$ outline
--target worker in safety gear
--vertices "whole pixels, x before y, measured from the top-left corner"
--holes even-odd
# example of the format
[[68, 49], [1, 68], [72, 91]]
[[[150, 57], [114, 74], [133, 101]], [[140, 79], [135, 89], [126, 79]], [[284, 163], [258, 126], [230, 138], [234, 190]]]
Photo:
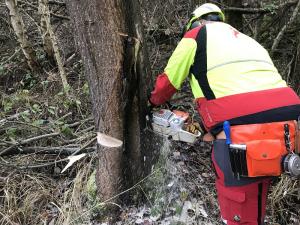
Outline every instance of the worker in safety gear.
[[[222, 220], [226, 224], [232, 225], [239, 224], [255, 225], [264, 223], [267, 193], [270, 182], [270, 176], [244, 177], [237, 177], [233, 175], [223, 128], [224, 121], [229, 121], [231, 128], [240, 127], [244, 125], [251, 126], [270, 124], [277, 124], [281, 121], [296, 120], [300, 113], [300, 101], [298, 96], [286, 83], [282, 78], [275, 67], [267, 51], [257, 42], [224, 22], [225, 18], [220, 8], [213, 4], [207, 3], [197, 8], [193, 13], [184, 30], [184, 35], [169, 60], [164, 72], [157, 77], [156, 83], [149, 100], [152, 105], [157, 106], [165, 103], [182, 86], [184, 79], [189, 79], [190, 84], [202, 122], [208, 132], [204, 138], [214, 137], [212, 159], [216, 174], [216, 187]], [[262, 156], [268, 157], [268, 154]]]

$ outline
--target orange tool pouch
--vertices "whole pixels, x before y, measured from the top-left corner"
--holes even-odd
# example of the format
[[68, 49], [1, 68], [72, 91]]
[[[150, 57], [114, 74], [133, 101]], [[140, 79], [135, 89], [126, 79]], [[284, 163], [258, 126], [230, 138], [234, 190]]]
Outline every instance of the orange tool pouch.
[[[253, 124], [233, 126], [231, 128], [231, 137], [232, 143], [246, 145], [246, 150], [241, 154], [237, 156], [238, 151], [234, 151], [234, 157], [230, 157], [232, 168], [237, 169], [237, 167], [242, 167], [240, 174], [242, 176], [248, 177], [271, 176], [279, 176], [282, 172], [282, 160], [285, 155], [287, 155], [289, 150], [294, 151], [295, 147], [296, 121], [285, 121], [283, 122], [278, 122], [259, 124]], [[234, 159], [241, 158], [240, 163], [236, 160], [231, 161]], [[288, 133], [289, 138], [286, 137], [285, 133]], [[240, 165], [245, 163], [246, 160], [246, 165]], [[231, 152], [234, 149], [230, 149]]]

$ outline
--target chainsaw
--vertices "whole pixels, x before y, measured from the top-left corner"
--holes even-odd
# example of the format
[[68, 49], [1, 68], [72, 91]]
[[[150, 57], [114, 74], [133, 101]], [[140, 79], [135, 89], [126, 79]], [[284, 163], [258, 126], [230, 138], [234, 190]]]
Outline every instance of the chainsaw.
[[189, 113], [177, 110], [172, 111], [168, 109], [160, 109], [160, 110], [152, 112], [152, 118], [151, 125], [154, 132], [162, 136], [166, 137], [175, 141], [179, 141], [194, 144], [201, 135], [200, 129], [189, 129], [193, 126], [196, 127], [189, 120]]

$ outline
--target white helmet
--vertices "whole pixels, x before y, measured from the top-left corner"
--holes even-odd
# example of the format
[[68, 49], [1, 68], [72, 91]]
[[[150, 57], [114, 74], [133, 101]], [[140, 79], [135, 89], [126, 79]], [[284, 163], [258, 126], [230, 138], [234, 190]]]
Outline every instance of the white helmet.
[[185, 32], [191, 29], [191, 28], [195, 28], [192, 25], [194, 22], [202, 18], [207, 20], [214, 21], [220, 21], [224, 22], [225, 21], [225, 17], [223, 13], [220, 8], [216, 5], [211, 3], [205, 3], [194, 10], [191, 17], [189, 21], [185, 27]]
[[207, 14], [214, 13], [218, 14], [220, 17], [221, 21], [225, 22], [225, 17], [223, 13], [219, 7], [218, 6], [211, 3], [205, 3], [194, 10], [192, 14], [194, 16], [192, 17], [200, 18], [205, 15]]

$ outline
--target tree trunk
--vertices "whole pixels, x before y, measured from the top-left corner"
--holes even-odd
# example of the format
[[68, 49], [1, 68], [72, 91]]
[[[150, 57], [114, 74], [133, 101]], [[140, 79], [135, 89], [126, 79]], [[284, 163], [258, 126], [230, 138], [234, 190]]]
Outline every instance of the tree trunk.
[[39, 4], [38, 11], [38, 12], [40, 16], [40, 26], [42, 34], [43, 47], [45, 52], [48, 59], [48, 60], [53, 61], [54, 59], [54, 54], [52, 46], [51, 38], [50, 37], [50, 33], [48, 29], [48, 25], [50, 22], [50, 13], [49, 8], [47, 4], [47, 1], [43, 0], [38, 0], [38, 6]]
[[[151, 152], [149, 146], [153, 146], [152, 135], [145, 132], [145, 119], [147, 90], [151, 88], [151, 77], [148, 68], [146, 52], [143, 48], [143, 33], [139, 6], [136, 0], [126, 1], [126, 5], [122, 5], [122, 0], [68, 0], [67, 5], [74, 23], [76, 38], [81, 54], [92, 98], [96, 130], [124, 141], [123, 149], [98, 147], [99, 153], [99, 163], [97, 175], [97, 184], [99, 196], [104, 200], [116, 195], [120, 190], [138, 179], [144, 170], [143, 159], [147, 162], [153, 161], [145, 157], [143, 152]], [[131, 182], [124, 182], [124, 175], [127, 175], [126, 180]]]
[[7, 0], [5, 1], [10, 13], [11, 23], [17, 37], [17, 40], [21, 47], [22, 51], [25, 56], [28, 65], [30, 69], [34, 72], [38, 72], [39, 70], [38, 64], [37, 62], [35, 53], [30, 42], [29, 42], [27, 34], [25, 29], [23, 20], [19, 12], [17, 5], [17, 0]]
[[67, 76], [63, 64], [61, 56], [55, 35], [50, 22], [50, 12], [48, 2], [48, 0], [39, 0], [39, 12], [41, 16], [41, 26], [43, 41], [43, 46], [48, 58], [52, 60], [54, 56], [58, 68], [64, 91], [68, 96], [69, 93], [69, 85], [67, 80]]
[[[228, 23], [240, 31], [243, 31], [243, 14], [240, 12], [236, 12], [230, 11], [228, 12], [227, 12], [225, 16], [226, 16], [226, 22]], [[242, 8], [242, 0], [226, 0], [225, 3], [227, 7], [233, 7]]]

